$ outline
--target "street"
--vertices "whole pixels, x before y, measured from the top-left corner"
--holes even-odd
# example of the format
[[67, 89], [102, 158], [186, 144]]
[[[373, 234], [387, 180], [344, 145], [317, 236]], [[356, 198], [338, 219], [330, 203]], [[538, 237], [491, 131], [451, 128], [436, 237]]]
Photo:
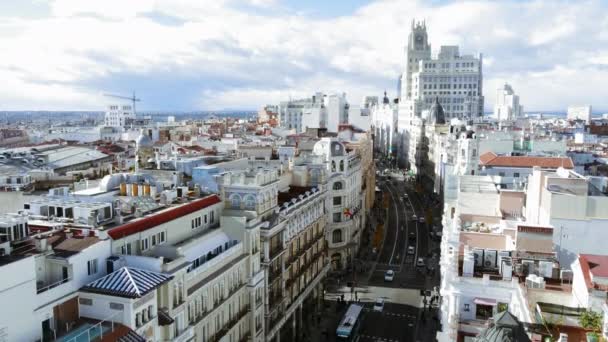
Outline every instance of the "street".
[[[441, 227], [441, 207], [431, 194], [416, 189], [416, 183], [407, 180], [400, 171], [389, 173], [382, 177], [378, 177], [377, 182], [382, 198], [377, 199], [376, 205], [371, 215], [373, 224], [370, 228], [367, 245], [362, 245], [358, 265], [364, 265], [363, 269], [354, 268], [349, 275], [341, 277], [327, 287], [326, 300], [339, 302], [341, 300], [347, 301], [338, 306], [346, 311], [347, 303], [359, 302], [365, 306], [360, 319], [360, 325], [354, 341], [381, 341], [385, 342], [410, 341], [434, 341], [438, 324], [432, 318], [436, 316], [437, 298], [431, 304], [429, 294], [436, 295], [433, 289], [439, 285], [438, 263], [439, 259], [439, 243], [431, 238], [432, 226]], [[382, 298], [386, 301], [382, 312], [373, 311], [373, 303], [378, 298]], [[327, 331], [335, 331], [340, 315], [344, 313], [339, 310], [335, 321], [328, 327]], [[385, 280], [385, 272], [391, 270], [395, 273], [392, 281]], [[422, 258], [424, 264], [417, 265], [418, 258]], [[380, 164], [377, 169], [384, 170], [384, 166]]]

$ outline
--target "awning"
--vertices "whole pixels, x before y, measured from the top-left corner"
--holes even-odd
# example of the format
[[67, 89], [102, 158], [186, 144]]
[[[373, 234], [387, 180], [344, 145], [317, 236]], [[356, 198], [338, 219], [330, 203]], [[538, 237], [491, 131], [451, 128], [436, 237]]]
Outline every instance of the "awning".
[[480, 305], [495, 306], [497, 305], [497, 301], [495, 299], [481, 298], [478, 297], [474, 299], [474, 303]]

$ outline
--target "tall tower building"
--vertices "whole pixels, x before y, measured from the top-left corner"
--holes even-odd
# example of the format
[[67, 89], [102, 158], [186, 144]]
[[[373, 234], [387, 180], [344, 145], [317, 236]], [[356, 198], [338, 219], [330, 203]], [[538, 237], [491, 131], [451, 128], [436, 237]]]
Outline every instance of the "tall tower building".
[[443, 108], [446, 120], [453, 118], [466, 119], [474, 119], [483, 115], [484, 101], [482, 90], [482, 56], [461, 55], [458, 46], [441, 46], [440, 50], [436, 57], [432, 57], [425, 23], [412, 23], [412, 30], [408, 38], [405, 68], [401, 78], [401, 88], [398, 119], [399, 141], [399, 167], [410, 167], [414, 156], [409, 156], [410, 152], [417, 150], [415, 138], [417, 127], [422, 127], [421, 114], [437, 101]]
[[419, 71], [419, 61], [423, 60], [427, 60], [431, 58], [431, 47], [428, 41], [428, 35], [426, 29], [425, 22], [419, 23], [412, 22], [411, 31], [408, 38], [408, 43], [405, 52], [405, 70], [402, 75], [401, 86], [401, 99], [410, 99], [412, 96], [412, 75]]
[[514, 120], [522, 116], [523, 116], [523, 107], [519, 101], [519, 96], [515, 94], [511, 86], [511, 85], [505, 83], [502, 87], [497, 90], [496, 102], [494, 108], [494, 115], [499, 121], [506, 120]]

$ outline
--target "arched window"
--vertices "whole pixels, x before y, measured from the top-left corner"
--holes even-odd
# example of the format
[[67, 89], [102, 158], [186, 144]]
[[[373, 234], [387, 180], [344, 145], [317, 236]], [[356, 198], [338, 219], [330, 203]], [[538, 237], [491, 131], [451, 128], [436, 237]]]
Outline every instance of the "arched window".
[[341, 243], [342, 241], [342, 231], [341, 229], [337, 229], [332, 232], [332, 242], [335, 243]]
[[240, 205], [241, 199], [240, 195], [234, 194], [231, 197], [231, 204], [232, 208], [240, 208]]
[[254, 196], [252, 195], [248, 195], [245, 199], [245, 205], [246, 209], [255, 209], [255, 207], [256, 201]]
[[339, 182], [334, 182], [333, 185], [333, 190], [341, 190], [345, 187], [343, 187], [343, 182], [337, 181]]
[[341, 160], [340, 163], [340, 171], [343, 172], [344, 170], [344, 160]]

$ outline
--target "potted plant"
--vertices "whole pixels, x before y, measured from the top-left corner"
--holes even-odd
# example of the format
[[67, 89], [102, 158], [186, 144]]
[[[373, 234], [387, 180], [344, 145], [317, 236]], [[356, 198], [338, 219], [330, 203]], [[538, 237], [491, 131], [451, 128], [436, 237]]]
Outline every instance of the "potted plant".
[[588, 330], [586, 335], [587, 339], [587, 342], [598, 342], [602, 340], [600, 334], [602, 323], [602, 317], [599, 313], [589, 310], [585, 310], [579, 318], [579, 322], [584, 329]]

